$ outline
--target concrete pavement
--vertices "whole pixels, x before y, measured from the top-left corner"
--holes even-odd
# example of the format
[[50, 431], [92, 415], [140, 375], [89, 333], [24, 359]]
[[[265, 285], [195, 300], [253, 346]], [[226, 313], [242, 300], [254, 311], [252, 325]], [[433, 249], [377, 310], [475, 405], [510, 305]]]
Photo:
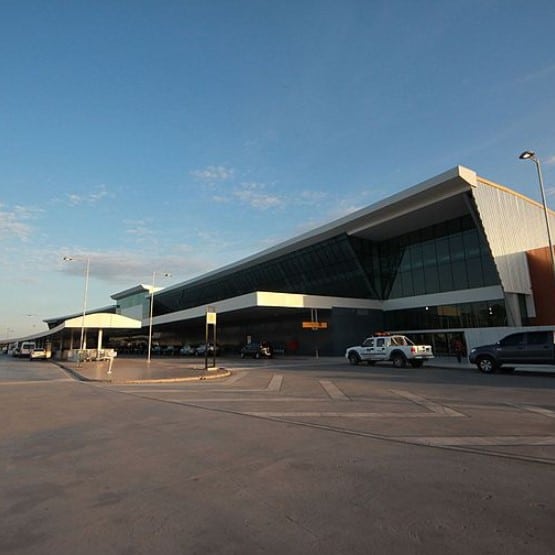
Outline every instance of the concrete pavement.
[[[57, 364], [71, 373], [80, 380], [119, 383], [154, 383], [205, 380], [229, 377], [232, 368], [238, 364], [240, 359], [236, 357], [219, 357], [214, 368], [205, 369], [205, 358], [174, 357], [160, 357], [152, 358], [149, 364], [144, 358], [130, 357], [118, 357], [113, 360], [111, 367], [109, 361], [91, 361], [87, 362], [65, 361], [53, 361]], [[445, 357], [439, 357], [427, 362], [425, 366], [432, 367], [475, 370], [475, 366], [470, 364], [464, 359], [459, 364], [455, 358]], [[274, 360], [301, 361], [305, 360], [313, 363], [317, 360], [324, 366], [330, 363], [336, 364], [342, 357], [321, 357], [317, 359], [313, 357], [300, 357], [280, 357]], [[208, 362], [210, 366], [213, 361], [209, 358]], [[390, 363], [379, 363], [385, 365]]]

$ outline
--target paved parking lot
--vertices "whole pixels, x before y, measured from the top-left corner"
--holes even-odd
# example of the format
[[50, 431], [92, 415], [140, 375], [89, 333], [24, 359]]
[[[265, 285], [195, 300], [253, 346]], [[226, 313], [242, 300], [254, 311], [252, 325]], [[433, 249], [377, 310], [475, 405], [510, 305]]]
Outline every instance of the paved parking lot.
[[433, 368], [397, 370], [386, 364], [372, 368], [361, 366], [354, 369], [337, 359], [324, 359], [317, 361], [235, 361], [227, 359], [224, 366], [232, 371], [233, 377], [218, 382], [193, 384], [183, 387], [144, 384], [115, 387], [118, 391], [148, 399], [174, 403], [309, 426], [333, 429], [392, 441], [469, 450], [555, 463], [555, 376], [538, 374], [501, 375], [487, 376], [466, 368], [461, 370]]
[[342, 359], [249, 361], [231, 358], [224, 363], [232, 375], [222, 380], [163, 384], [83, 383], [75, 380], [53, 364], [1, 358], [0, 363], [0, 409], [5, 426], [0, 434], [0, 451], [6, 467], [0, 482], [4, 505], [0, 527], [0, 553], [179, 553], [372, 553], [551, 553], [555, 540], [555, 376], [534, 374], [483, 375], [467, 368], [394, 369], [390, 366], [350, 367]]

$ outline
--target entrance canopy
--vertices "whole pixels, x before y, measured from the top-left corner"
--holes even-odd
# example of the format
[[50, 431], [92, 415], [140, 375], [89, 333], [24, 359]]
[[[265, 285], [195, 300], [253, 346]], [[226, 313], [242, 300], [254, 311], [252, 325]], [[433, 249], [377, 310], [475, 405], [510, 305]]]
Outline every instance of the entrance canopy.
[[117, 314], [109, 313], [95, 313], [71, 318], [64, 321], [56, 327], [22, 338], [13, 339], [10, 341], [33, 340], [50, 337], [60, 333], [65, 329], [71, 330], [85, 328], [89, 330], [122, 329], [140, 329], [142, 325], [141, 321]]

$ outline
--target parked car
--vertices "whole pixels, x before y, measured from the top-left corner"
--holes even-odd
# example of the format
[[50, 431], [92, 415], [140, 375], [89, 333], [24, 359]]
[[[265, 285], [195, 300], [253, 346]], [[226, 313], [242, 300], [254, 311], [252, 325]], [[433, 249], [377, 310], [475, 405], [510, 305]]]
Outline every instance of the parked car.
[[273, 350], [270, 344], [266, 342], [252, 342], [243, 346], [240, 351], [240, 358], [252, 357], [257, 359], [262, 358], [272, 358], [273, 354]]
[[198, 356], [205, 356], [208, 346], [208, 356], [213, 356], [214, 354], [218, 355], [220, 350], [219, 344], [218, 346], [217, 344], [215, 348], [213, 344], [204, 345], [206, 344], [200, 344], [195, 350], [195, 355]]
[[476, 365], [481, 372], [492, 373], [500, 369], [503, 365], [510, 364], [516, 365], [555, 364], [555, 333], [552, 329], [543, 331], [530, 331], [510, 334], [494, 344], [475, 347], [470, 351], [469, 362]]
[[379, 361], [391, 361], [396, 368], [405, 368], [408, 362], [413, 368], [420, 368], [426, 361], [434, 358], [431, 345], [415, 345], [407, 336], [397, 335], [380, 334], [373, 337], [369, 337], [364, 340], [361, 345], [348, 347], [345, 352], [345, 358], [353, 365], [357, 365], [364, 360], [369, 365], [373, 365]]
[[177, 352], [176, 348], [172, 345], [168, 345], [162, 348], [162, 355], [167, 356], [172, 356], [176, 354]]
[[31, 360], [45, 360], [49, 358], [50, 358], [50, 353], [44, 348], [39, 347], [35, 347], [30, 353], [30, 356], [29, 354]]
[[179, 353], [180, 355], [191, 356], [195, 355], [196, 351], [196, 348], [191, 345], [184, 345], [179, 349]]

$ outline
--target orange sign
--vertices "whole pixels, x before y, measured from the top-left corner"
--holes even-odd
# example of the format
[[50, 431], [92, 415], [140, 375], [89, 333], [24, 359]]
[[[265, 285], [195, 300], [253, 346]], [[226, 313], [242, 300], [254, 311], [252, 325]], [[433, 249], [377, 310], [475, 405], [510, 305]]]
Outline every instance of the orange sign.
[[306, 321], [302, 322], [302, 328], [319, 329], [327, 329], [328, 325], [327, 322], [319, 322]]

